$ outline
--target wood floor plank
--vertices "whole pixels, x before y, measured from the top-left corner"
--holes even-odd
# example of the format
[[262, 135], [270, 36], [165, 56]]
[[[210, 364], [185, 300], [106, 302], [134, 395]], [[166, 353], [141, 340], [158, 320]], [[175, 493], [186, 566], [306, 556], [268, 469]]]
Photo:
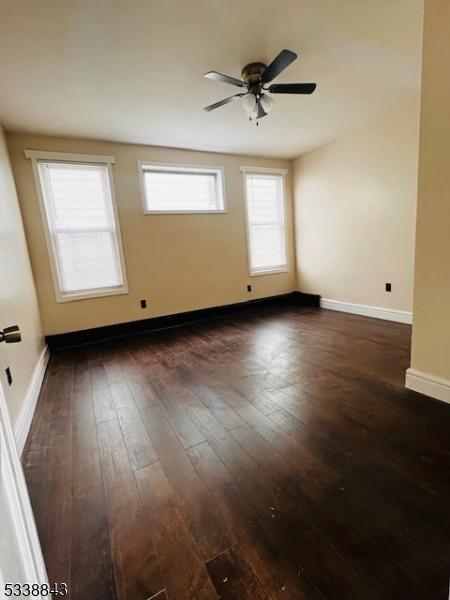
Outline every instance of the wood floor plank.
[[36, 467], [31, 467], [26, 470], [26, 478], [38, 533], [46, 565], [49, 581], [67, 583], [69, 590], [72, 584], [71, 575], [72, 551], [71, 552], [73, 531], [72, 524], [73, 504], [71, 482], [71, 462], [59, 462], [50, 466]]
[[110, 386], [112, 397], [129, 455], [131, 464], [133, 469], [138, 469], [151, 463], [157, 461], [157, 456], [134, 400], [133, 396], [127, 382], [114, 383]]
[[195, 550], [192, 539], [182, 515], [176, 504], [175, 495], [163, 470], [159, 463], [155, 463], [136, 472], [136, 476], [142, 501], [146, 508], [146, 521], [153, 534], [155, 551], [162, 578], [168, 598], [183, 600], [212, 600], [217, 598], [205, 567]]
[[72, 484], [74, 493], [94, 487], [94, 489], [103, 484], [95, 412], [93, 403], [91, 383], [89, 372], [85, 367], [82, 359], [75, 364], [74, 375], [74, 392], [72, 408]]
[[133, 341], [125, 340], [123, 346], [124, 363], [123, 370], [127, 384], [133, 396], [135, 403], [139, 410], [153, 407], [159, 405], [159, 398], [150, 381], [147, 376], [146, 371], [142, 366], [136, 355], [144, 353], [146, 346], [142, 347], [142, 342], [140, 345], [136, 343], [136, 338], [133, 338]]
[[211, 413], [226, 429], [231, 430], [243, 424], [242, 420], [239, 416], [220, 395], [216, 393], [208, 387], [203, 385], [196, 385], [190, 384], [189, 388], [204, 404]]
[[67, 583], [69, 590], [71, 586], [71, 574], [72, 554], [71, 549], [73, 529], [72, 524], [73, 503], [72, 490], [72, 434], [73, 368], [70, 355], [57, 357], [55, 368], [51, 370], [49, 391], [52, 398], [41, 398], [44, 417], [40, 421], [45, 435], [38, 435], [26, 457], [25, 472], [41, 544], [45, 555], [48, 574], [50, 581]]
[[133, 488], [135, 482], [132, 468], [120, 425], [117, 419], [98, 424], [98, 434], [103, 478], [107, 491], [113, 491], [118, 487], [128, 487]]
[[167, 368], [161, 365], [151, 367], [149, 378], [153, 387], [158, 395], [161, 405], [168, 420], [171, 424], [175, 431], [184, 448], [190, 447], [198, 443], [205, 441], [205, 439], [188, 415], [180, 402], [179, 393], [179, 389]]
[[139, 598], [147, 598], [163, 588], [154, 552], [151, 530], [145, 526], [146, 511], [140, 500], [132, 468], [120, 425], [118, 420], [111, 420], [98, 424], [101, 460], [107, 503], [111, 550], [118, 600], [135, 600]]
[[177, 496], [177, 502], [200, 555], [206, 560], [211, 557], [229, 547], [234, 541], [232, 535], [227, 529], [222, 517], [218, 512], [207, 490], [189, 460], [182, 446], [167, 422], [161, 408], [154, 408], [143, 411], [143, 417], [161, 464], [171, 485]]
[[267, 596], [253, 569], [238, 546], [234, 546], [228, 550], [208, 561], [206, 565], [208, 571], [219, 597], [225, 600], [268, 600], [269, 596]]
[[112, 420], [117, 418], [106, 372], [103, 364], [94, 363], [90, 365], [90, 372], [93, 401], [97, 424]]
[[73, 497], [72, 516], [73, 529], [71, 551], [71, 582], [70, 599], [75, 600], [83, 600], [87, 598], [95, 598], [99, 600], [117, 600], [113, 563], [111, 556], [110, 534], [105, 491], [102, 484], [79, 490]]
[[149, 598], [164, 587], [162, 581], [154, 546], [154, 534], [146, 522], [147, 514], [146, 508], [142, 503], [135, 484], [118, 487], [113, 491], [109, 491], [107, 498], [111, 545], [117, 593], [118, 600], [136, 600], [140, 598]]
[[46, 464], [47, 444], [47, 440], [51, 433], [49, 430], [51, 426], [53, 409], [59, 383], [58, 379], [59, 359], [56, 357], [51, 360], [46, 372], [43, 383], [36, 412], [33, 421], [34, 425], [30, 430], [22, 455], [22, 461], [25, 468], [30, 468], [34, 466], [41, 467]]

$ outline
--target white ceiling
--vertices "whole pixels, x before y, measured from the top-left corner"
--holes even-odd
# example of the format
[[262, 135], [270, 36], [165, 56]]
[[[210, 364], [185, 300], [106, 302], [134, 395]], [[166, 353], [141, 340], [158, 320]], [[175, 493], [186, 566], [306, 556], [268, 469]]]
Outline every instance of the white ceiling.
[[[417, 98], [420, 79], [422, 0], [0, 0], [0, 122], [12, 130], [291, 158], [393, 110], [399, 109]], [[273, 112], [256, 127], [247, 121], [239, 101], [207, 114], [202, 107], [236, 92], [238, 88], [201, 78], [204, 72], [213, 70], [239, 77], [242, 66], [253, 61], [270, 62], [283, 47], [297, 52], [300, 58], [279, 77], [276, 82], [317, 82], [317, 91], [311, 96], [276, 96]]]

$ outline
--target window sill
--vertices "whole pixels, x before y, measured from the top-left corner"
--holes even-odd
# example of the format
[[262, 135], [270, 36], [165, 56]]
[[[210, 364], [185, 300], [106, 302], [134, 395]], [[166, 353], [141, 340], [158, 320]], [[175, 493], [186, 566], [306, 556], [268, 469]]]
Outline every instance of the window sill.
[[84, 292], [79, 294], [74, 293], [72, 294], [58, 294], [56, 299], [58, 303], [63, 303], [89, 299], [99, 298], [111, 296], [116, 295], [123, 295], [129, 293], [128, 287], [124, 286], [120, 288]]
[[214, 210], [192, 211], [184, 211], [180, 210], [176, 211], [159, 211], [145, 210], [144, 213], [146, 215], [183, 215], [194, 214], [199, 215], [199, 214], [203, 215], [226, 214], [229, 212], [226, 210]]
[[265, 270], [258, 271], [254, 271], [249, 273], [250, 277], [261, 276], [268, 275], [285, 273], [289, 272], [289, 271], [288, 267], [283, 267], [281, 268], [277, 268]]

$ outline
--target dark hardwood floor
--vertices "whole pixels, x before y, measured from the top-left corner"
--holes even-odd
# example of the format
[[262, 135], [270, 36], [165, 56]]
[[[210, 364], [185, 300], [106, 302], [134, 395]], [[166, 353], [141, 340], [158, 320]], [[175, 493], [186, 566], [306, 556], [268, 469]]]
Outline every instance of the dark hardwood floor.
[[318, 309], [289, 307], [267, 309], [61, 352], [52, 357], [22, 460], [51, 582], [68, 582], [73, 600], [193, 600], [394, 599], [447, 600], [450, 571], [450, 407], [403, 389], [404, 373], [409, 364], [410, 326]]

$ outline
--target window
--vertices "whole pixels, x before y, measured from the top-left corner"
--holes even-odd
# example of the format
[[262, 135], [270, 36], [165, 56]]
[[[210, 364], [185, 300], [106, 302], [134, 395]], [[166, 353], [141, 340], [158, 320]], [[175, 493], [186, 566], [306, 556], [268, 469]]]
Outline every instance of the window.
[[149, 213], [216, 213], [225, 212], [225, 206], [223, 178], [223, 168], [193, 167], [173, 165], [161, 165], [139, 162], [139, 166], [144, 200], [144, 212]]
[[273, 273], [287, 271], [287, 265], [284, 195], [284, 172], [276, 172], [263, 169], [242, 168], [244, 178], [246, 202], [247, 230], [247, 235], [250, 275]]
[[[26, 156], [32, 159], [41, 202], [41, 206], [54, 279], [57, 301], [63, 301], [122, 293], [127, 292], [123, 263], [121, 243], [111, 184], [112, 173], [111, 168], [112, 157], [85, 157], [75, 160], [69, 158], [78, 155], [62, 155], [58, 153], [43, 153], [27, 151]], [[100, 164], [104, 159], [111, 159], [111, 162]]]

